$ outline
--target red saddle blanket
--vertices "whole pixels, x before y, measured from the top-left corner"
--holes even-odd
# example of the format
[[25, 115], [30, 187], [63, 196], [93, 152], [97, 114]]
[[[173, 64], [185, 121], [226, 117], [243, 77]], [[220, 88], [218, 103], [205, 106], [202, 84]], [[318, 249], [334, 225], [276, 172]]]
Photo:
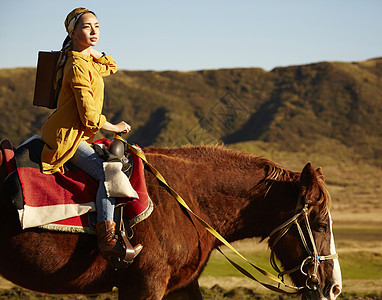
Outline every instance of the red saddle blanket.
[[[0, 147], [4, 155], [4, 160], [8, 176], [4, 182], [4, 188], [12, 202], [17, 207], [22, 228], [41, 227], [46, 229], [73, 232], [82, 232], [93, 233], [95, 228], [91, 225], [95, 222], [95, 197], [99, 184], [84, 172], [78, 169], [70, 169], [63, 174], [59, 172], [50, 175], [42, 174], [40, 170], [41, 158], [41, 151], [44, 145], [40, 138], [36, 136], [14, 149], [10, 141], [6, 140], [1, 141]], [[126, 223], [131, 226], [147, 218], [153, 210], [153, 205], [147, 193], [146, 185], [144, 177], [144, 166], [142, 160], [131, 152], [134, 168], [130, 181], [139, 198], [116, 198], [116, 206], [124, 204], [124, 218]], [[110, 143], [109, 139], [96, 140], [98, 144], [102, 143], [107, 147]]]

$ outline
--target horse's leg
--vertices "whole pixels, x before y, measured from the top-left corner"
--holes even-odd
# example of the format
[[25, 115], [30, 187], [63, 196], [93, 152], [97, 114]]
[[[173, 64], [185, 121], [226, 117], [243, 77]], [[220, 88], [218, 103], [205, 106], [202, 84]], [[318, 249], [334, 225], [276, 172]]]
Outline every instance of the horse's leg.
[[142, 285], [141, 289], [133, 288], [135, 289], [124, 288], [122, 287], [118, 289], [118, 299], [121, 300], [129, 300], [133, 299], [138, 300], [162, 300], [165, 292], [165, 287], [154, 289], [150, 289], [150, 287], [145, 286], [144, 288]]
[[187, 286], [169, 293], [169, 294], [162, 299], [166, 300], [201, 300], [203, 299], [199, 286], [197, 279], [196, 279]]
[[118, 285], [118, 299], [121, 300], [160, 300], [164, 297], [170, 276], [168, 272], [166, 276], [166, 273], [164, 269], [162, 273], [158, 270], [153, 269], [151, 273], [146, 270], [139, 270], [133, 265], [129, 267], [133, 272], [129, 273], [129, 275], [122, 277]]

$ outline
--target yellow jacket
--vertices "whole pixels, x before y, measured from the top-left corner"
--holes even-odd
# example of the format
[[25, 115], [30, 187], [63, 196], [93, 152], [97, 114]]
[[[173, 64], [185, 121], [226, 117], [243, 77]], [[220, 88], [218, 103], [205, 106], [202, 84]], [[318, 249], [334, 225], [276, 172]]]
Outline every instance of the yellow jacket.
[[63, 79], [57, 105], [57, 109], [48, 119], [42, 128], [42, 139], [45, 143], [41, 157], [43, 173], [50, 174], [59, 171], [63, 172], [63, 166], [74, 154], [78, 146], [81, 141], [92, 142], [95, 134], [105, 123], [106, 119], [102, 112], [104, 93], [104, 86], [103, 77], [117, 72], [117, 65], [113, 60], [111, 55], [104, 56], [97, 60], [91, 57], [75, 51], [69, 51], [67, 60], [64, 69]]

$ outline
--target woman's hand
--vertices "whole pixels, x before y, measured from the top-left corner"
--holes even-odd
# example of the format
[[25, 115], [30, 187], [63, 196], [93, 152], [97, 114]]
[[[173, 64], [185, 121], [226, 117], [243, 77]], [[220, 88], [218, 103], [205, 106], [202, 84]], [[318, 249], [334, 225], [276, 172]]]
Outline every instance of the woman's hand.
[[131, 131], [131, 126], [125, 122], [123, 121], [122, 121], [117, 124], [113, 124], [107, 121], [106, 122], [102, 127], [102, 129], [111, 132], [120, 133], [125, 134]]
[[97, 60], [103, 56], [103, 54], [102, 53], [98, 51], [93, 48], [90, 48], [90, 56], [91, 56]]
[[117, 129], [117, 130], [113, 132], [127, 134], [130, 130], [131, 132], [131, 126], [125, 122], [123, 121], [121, 121], [121, 122], [115, 125]]

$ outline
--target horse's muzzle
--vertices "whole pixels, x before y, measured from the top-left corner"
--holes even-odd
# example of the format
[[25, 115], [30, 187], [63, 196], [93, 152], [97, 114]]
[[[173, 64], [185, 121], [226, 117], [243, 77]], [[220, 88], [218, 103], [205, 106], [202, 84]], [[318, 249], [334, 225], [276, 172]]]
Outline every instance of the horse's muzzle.
[[305, 289], [302, 294], [302, 300], [334, 300], [340, 295], [341, 291], [341, 287], [337, 284], [333, 284], [330, 288], [326, 289], [329, 291], [323, 293], [322, 289], [319, 288], [314, 290], [312, 289]]

